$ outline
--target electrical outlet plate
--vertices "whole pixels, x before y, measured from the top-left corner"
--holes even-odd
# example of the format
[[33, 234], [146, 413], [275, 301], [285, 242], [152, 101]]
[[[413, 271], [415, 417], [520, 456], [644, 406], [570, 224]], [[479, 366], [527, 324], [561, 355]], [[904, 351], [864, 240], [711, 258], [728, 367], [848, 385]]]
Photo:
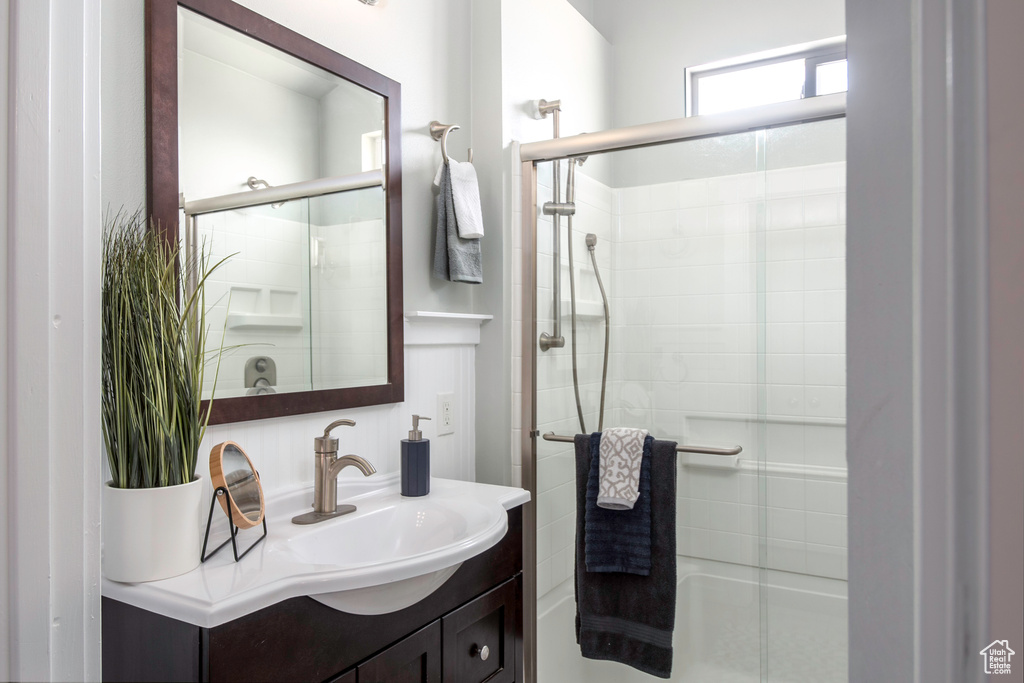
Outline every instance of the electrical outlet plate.
[[454, 393], [443, 393], [437, 395], [437, 436], [455, 433], [455, 397]]

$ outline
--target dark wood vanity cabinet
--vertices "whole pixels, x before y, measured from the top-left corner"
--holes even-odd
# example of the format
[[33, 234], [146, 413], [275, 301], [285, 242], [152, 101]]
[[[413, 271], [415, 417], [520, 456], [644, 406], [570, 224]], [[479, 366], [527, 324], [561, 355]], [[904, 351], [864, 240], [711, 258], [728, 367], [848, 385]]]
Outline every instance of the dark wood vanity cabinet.
[[394, 681], [396, 683], [440, 683], [442, 670], [441, 663], [442, 652], [441, 626], [439, 621], [435, 621], [361, 664], [356, 669], [356, 683], [381, 683]]
[[468, 561], [437, 591], [415, 605], [391, 614], [362, 616], [339, 612], [306, 597], [289, 599], [214, 628], [201, 628], [104, 597], [103, 602], [103, 677], [110, 681], [329, 681], [333, 683], [509, 683], [522, 680], [522, 508], [509, 511], [509, 531], [497, 545]]
[[354, 668], [333, 679], [331, 683], [511, 683], [516, 682], [516, 632], [519, 607], [520, 583], [516, 576], [398, 642]]
[[511, 579], [441, 619], [443, 646], [443, 683], [453, 683], [486, 681], [490, 683], [513, 683], [517, 680], [514, 663], [517, 657], [515, 638], [517, 617], [519, 610], [520, 585], [515, 579]]

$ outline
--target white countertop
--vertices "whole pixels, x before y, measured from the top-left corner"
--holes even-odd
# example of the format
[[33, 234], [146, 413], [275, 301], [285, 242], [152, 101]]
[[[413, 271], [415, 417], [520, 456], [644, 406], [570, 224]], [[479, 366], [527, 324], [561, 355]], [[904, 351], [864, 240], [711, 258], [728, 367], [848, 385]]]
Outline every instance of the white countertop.
[[[507, 511], [528, 501], [531, 495], [525, 489], [435, 478], [431, 478], [431, 493], [421, 498], [401, 498], [398, 472], [339, 482], [338, 503], [354, 503], [358, 512], [309, 526], [293, 525], [290, 520], [296, 514], [308, 511], [312, 498], [312, 486], [283, 491], [267, 501], [268, 537], [236, 564], [229, 545], [190, 573], [160, 581], [132, 584], [103, 579], [103, 596], [202, 627], [214, 627], [289, 598], [357, 589], [405, 580], [455, 565], [481, 553], [498, 543], [507, 531]], [[415, 548], [394, 561], [379, 559], [366, 563], [320, 564], [300, 559], [290, 544], [323, 531], [330, 525], [331, 542], [344, 543], [349, 531], [357, 528], [359, 517], [386, 510], [389, 514], [426, 515], [446, 500], [473, 507], [473, 525], [464, 535], [440, 547]], [[210, 549], [228, 538], [226, 518], [219, 509], [214, 512]], [[238, 533], [239, 552], [244, 551], [262, 532], [262, 525]], [[395, 529], [396, 539], [399, 533], [416, 534], [416, 529]], [[348, 554], [359, 555], [357, 547]]]

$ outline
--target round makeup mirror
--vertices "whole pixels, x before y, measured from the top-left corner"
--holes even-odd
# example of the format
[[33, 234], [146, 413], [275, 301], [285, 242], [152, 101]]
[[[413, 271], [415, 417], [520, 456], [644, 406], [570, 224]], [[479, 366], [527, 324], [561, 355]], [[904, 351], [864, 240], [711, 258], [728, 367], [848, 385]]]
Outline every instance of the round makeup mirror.
[[227, 515], [230, 506], [230, 518], [239, 529], [247, 529], [262, 523], [265, 511], [264, 498], [259, 477], [245, 452], [234, 442], [228, 441], [217, 445], [212, 449], [210, 457], [210, 468], [211, 482], [215, 490], [222, 487], [227, 491], [227, 496], [219, 496], [219, 502]]

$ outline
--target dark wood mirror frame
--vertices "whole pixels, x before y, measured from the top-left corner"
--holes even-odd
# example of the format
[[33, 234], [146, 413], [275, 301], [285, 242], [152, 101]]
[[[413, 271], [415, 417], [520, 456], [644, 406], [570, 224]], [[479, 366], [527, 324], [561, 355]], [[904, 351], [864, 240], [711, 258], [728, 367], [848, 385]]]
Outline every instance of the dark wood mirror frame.
[[147, 206], [150, 217], [171, 243], [177, 244], [179, 208], [177, 58], [177, 9], [179, 5], [383, 96], [385, 102], [386, 176], [386, 231], [388, 362], [387, 384], [370, 386], [215, 399], [211, 411], [210, 424], [235, 422], [404, 401], [404, 367], [401, 202], [401, 133], [400, 84], [244, 7], [227, 0], [146, 0], [145, 16], [146, 32]]

